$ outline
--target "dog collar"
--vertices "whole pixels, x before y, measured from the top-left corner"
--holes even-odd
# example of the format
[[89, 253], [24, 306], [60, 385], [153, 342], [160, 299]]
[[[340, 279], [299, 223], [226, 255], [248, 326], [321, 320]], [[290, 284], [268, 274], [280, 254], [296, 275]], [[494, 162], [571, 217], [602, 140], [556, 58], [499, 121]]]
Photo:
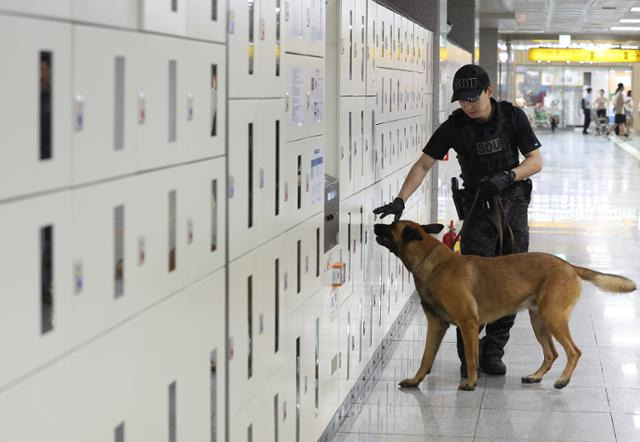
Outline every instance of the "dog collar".
[[428, 260], [437, 248], [441, 246], [438, 244], [432, 249], [430, 253], [423, 258], [411, 269], [410, 268], [411, 273], [413, 273]]

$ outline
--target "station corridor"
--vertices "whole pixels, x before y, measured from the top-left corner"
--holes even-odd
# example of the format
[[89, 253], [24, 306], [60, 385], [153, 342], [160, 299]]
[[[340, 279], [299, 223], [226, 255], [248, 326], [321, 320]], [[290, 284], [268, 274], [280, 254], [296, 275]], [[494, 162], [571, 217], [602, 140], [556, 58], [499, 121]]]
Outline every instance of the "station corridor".
[[[450, 326], [431, 373], [416, 390], [399, 390], [398, 381], [414, 375], [423, 352], [427, 322], [420, 308], [403, 336], [391, 346], [393, 354], [364, 399], [360, 399], [341, 428], [335, 441], [514, 441], [518, 440], [553, 441], [640, 441], [640, 297], [636, 294], [606, 294], [584, 281], [582, 294], [570, 320], [571, 335], [583, 354], [570, 383], [565, 389], [555, 390], [553, 383], [564, 367], [566, 359], [562, 348], [556, 345], [560, 356], [541, 384], [522, 385], [519, 378], [536, 370], [542, 360], [542, 352], [535, 338], [526, 311], [519, 312], [505, 351], [506, 377], [482, 375], [474, 392], [457, 391], [459, 366], [455, 345], [455, 329]], [[640, 139], [623, 140], [568, 132], [539, 133], [544, 159], [543, 171], [535, 177], [529, 219], [531, 228], [530, 251], [552, 253], [574, 264], [603, 272], [624, 275], [638, 282], [640, 277]]]

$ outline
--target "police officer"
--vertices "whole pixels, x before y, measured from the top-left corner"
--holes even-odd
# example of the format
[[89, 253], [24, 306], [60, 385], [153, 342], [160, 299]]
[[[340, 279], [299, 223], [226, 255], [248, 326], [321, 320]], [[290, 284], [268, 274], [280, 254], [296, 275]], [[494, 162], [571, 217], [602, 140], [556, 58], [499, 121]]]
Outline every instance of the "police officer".
[[[464, 65], [454, 75], [452, 102], [459, 101], [460, 108], [453, 112], [445, 122], [440, 125], [426, 145], [421, 156], [412, 167], [397, 197], [391, 203], [373, 210], [382, 217], [393, 215], [398, 220], [404, 209], [404, 203], [419, 186], [436, 160], [442, 160], [450, 148], [454, 148], [461, 168], [464, 187], [461, 191], [465, 220], [461, 233], [461, 253], [467, 255], [476, 255], [490, 257], [527, 251], [529, 242], [527, 213], [531, 192], [530, 177], [542, 169], [542, 159], [539, 149], [540, 143], [533, 131], [525, 112], [508, 102], [497, 102], [492, 98], [493, 90], [487, 72], [478, 65]], [[486, 336], [481, 340], [479, 367], [487, 374], [502, 375], [506, 374], [506, 367], [502, 361], [505, 346], [516, 315], [510, 315], [486, 325]], [[467, 377], [461, 334], [458, 328], [457, 335], [458, 354], [461, 361], [461, 377]], [[519, 153], [525, 157], [520, 164]]]

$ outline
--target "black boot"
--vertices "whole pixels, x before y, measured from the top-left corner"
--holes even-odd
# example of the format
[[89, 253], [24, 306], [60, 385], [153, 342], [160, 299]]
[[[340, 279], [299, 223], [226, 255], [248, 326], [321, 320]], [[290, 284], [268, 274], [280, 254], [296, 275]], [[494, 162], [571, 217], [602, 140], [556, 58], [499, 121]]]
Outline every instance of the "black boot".
[[493, 375], [506, 375], [506, 367], [502, 360], [504, 353], [504, 348], [509, 338], [509, 332], [514, 323], [515, 315], [509, 315], [498, 320], [486, 326], [486, 334], [481, 343], [482, 351], [479, 362], [480, 369], [485, 373]]

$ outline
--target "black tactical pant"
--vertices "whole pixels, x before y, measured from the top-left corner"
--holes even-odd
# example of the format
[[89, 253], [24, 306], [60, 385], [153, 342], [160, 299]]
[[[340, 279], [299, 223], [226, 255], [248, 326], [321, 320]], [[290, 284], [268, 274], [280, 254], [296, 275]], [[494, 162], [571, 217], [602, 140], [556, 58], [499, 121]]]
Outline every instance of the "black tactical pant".
[[[512, 188], [499, 197], [504, 214], [497, 213], [494, 204], [488, 205], [478, 201], [470, 214], [472, 198], [465, 198], [465, 220], [461, 240], [461, 254], [466, 255], [473, 255], [491, 257], [523, 252], [528, 252], [529, 240], [528, 217], [527, 213], [531, 192], [531, 180], [525, 180], [516, 183]], [[481, 357], [497, 356], [502, 358], [507, 341], [516, 316], [513, 314], [499, 319], [486, 325], [486, 336], [480, 341]], [[461, 334], [458, 327], [457, 332], [457, 348], [460, 359], [464, 364], [464, 348]], [[502, 248], [500, 243], [499, 226], [502, 226]], [[509, 231], [509, 225], [513, 234], [514, 242]], [[502, 215], [501, 224], [497, 217]], [[479, 332], [485, 326], [481, 325]]]

